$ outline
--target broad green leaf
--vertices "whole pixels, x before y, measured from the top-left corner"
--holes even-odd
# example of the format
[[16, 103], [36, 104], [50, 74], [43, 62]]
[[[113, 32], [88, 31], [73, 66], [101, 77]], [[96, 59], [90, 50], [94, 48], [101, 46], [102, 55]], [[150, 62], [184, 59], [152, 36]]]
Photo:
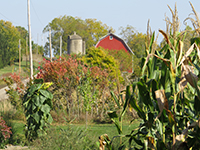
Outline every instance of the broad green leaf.
[[53, 119], [51, 115], [49, 114], [47, 122], [50, 123], [52, 123]]
[[40, 90], [41, 84], [33, 84], [28, 90], [27, 97], [30, 97], [34, 94], [35, 90], [36, 92], [39, 88]]
[[41, 110], [42, 111], [46, 114], [48, 114], [49, 113], [51, 109], [49, 105], [45, 104], [46, 105], [42, 105]]
[[52, 99], [53, 97], [52, 93], [46, 90], [41, 89], [40, 92], [41, 94], [47, 98]]
[[117, 128], [119, 134], [123, 133], [122, 132], [121, 127], [119, 123], [119, 118], [117, 114], [116, 115], [116, 111], [109, 111], [108, 114], [111, 119], [114, 123]]
[[35, 105], [39, 107], [41, 105], [39, 97], [39, 95], [33, 95], [32, 100]]
[[40, 103], [43, 104], [45, 102], [46, 98], [46, 97], [40, 94], [41, 95], [38, 95]]
[[32, 116], [35, 120], [38, 124], [39, 123], [40, 117], [38, 113], [38, 112], [34, 113]]

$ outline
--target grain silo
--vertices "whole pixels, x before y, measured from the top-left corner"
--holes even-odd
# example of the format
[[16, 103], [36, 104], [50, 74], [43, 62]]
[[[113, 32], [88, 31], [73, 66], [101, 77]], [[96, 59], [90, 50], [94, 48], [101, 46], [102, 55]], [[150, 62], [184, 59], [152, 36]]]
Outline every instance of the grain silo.
[[67, 46], [68, 46], [67, 48], [68, 54], [85, 54], [85, 43], [80, 36], [75, 33], [77, 32], [74, 32], [74, 35], [72, 35], [68, 36], [68, 42]]

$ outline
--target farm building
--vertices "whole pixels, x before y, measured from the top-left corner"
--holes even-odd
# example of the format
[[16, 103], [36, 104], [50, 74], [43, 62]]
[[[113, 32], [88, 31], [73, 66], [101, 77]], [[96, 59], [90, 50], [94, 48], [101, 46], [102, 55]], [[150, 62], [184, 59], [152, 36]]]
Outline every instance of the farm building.
[[69, 35], [68, 37], [67, 52], [69, 54], [83, 54], [84, 56], [85, 52], [85, 43], [80, 36], [76, 34], [76, 33], [75, 31], [73, 35]]
[[[130, 48], [123, 39], [122, 39], [114, 34], [110, 32], [108, 33], [110, 34], [108, 34], [99, 40], [95, 47], [98, 48], [96, 47], [101, 47], [105, 49], [112, 50], [116, 50], [118, 51], [123, 50], [130, 53], [132, 55], [132, 54], [134, 55], [133, 51]], [[121, 61], [120, 62], [120, 70], [123, 72], [131, 72], [135, 71], [133, 69], [133, 56], [132, 56], [132, 60], [125, 58]], [[126, 65], [128, 60], [129, 61], [128, 63], [132, 65], [128, 66], [123, 64], [125, 63]]]
[[110, 34], [108, 34], [99, 40], [95, 47], [98, 48], [96, 47], [101, 47], [105, 49], [114, 50], [122, 50], [122, 49], [133, 54], [134, 54], [130, 48], [123, 39], [122, 39], [114, 34], [110, 32], [108, 33]]

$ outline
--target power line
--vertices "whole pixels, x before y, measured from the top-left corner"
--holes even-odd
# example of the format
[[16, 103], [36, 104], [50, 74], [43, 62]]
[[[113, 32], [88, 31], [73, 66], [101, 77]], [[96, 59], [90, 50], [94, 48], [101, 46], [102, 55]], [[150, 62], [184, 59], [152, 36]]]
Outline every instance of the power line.
[[37, 18], [41, 24], [43, 26], [44, 26], [37, 14], [36, 10], [35, 9], [31, 0], [30, 0], [31, 4], [31, 6], [32, 6], [35, 13], [37, 17]]
[[0, 14], [9, 21], [13, 23], [17, 24], [19, 23], [14, 22], [7, 17], [1, 13]]

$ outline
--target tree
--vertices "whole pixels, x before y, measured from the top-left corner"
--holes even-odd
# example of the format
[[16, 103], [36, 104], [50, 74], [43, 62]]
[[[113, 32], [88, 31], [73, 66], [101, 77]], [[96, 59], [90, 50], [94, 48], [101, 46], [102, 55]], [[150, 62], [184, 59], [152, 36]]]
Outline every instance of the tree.
[[97, 21], [96, 19], [86, 19], [85, 22], [87, 27], [86, 28], [86, 33], [87, 33], [84, 37], [83, 39], [86, 41], [87, 41], [87, 48], [91, 47], [92, 46], [96, 45], [96, 44], [100, 39], [101, 37], [105, 36], [108, 32], [110, 30], [115, 31], [112, 28], [107, 26], [107, 25], [102, 23], [101, 21]]
[[141, 71], [141, 58], [145, 56], [145, 41], [146, 35], [142, 33], [140, 33], [131, 26], [130, 25], [126, 25], [128, 26], [124, 28], [125, 27], [120, 27], [121, 32], [120, 33], [120, 34], [124, 40], [129, 46], [134, 53], [135, 54], [134, 57], [134, 73], [137, 75], [135, 76], [139, 76]]
[[17, 28], [14, 27], [11, 22], [0, 20], [0, 68], [1, 68], [9, 64], [11, 64], [15, 61], [14, 60], [18, 59], [18, 45], [20, 37], [20, 33], [18, 32]]
[[17, 29], [20, 34], [21, 44], [21, 50], [22, 54], [21, 52], [22, 56], [24, 54], [25, 56], [26, 52], [26, 37], [28, 37], [28, 32], [25, 28], [20, 26], [16, 26]]
[[[111, 28], [101, 22], [96, 20], [97, 19], [89, 19], [83, 20], [77, 17], [67, 16], [62, 16], [58, 18], [54, 18], [44, 29], [43, 32], [48, 32], [49, 30], [49, 28], [51, 28], [52, 36], [52, 48], [54, 49], [54, 53], [55, 55], [59, 55], [60, 51], [60, 36], [62, 36], [62, 48], [63, 54], [66, 54], [67, 52], [67, 44], [68, 36], [74, 34], [74, 32], [75, 32], [82, 37], [82, 38], [86, 43], [86, 48], [88, 48], [92, 46], [94, 46], [99, 39], [101, 37], [107, 33]], [[48, 49], [49, 44], [48, 41], [45, 45], [45, 54], [48, 54]]]

